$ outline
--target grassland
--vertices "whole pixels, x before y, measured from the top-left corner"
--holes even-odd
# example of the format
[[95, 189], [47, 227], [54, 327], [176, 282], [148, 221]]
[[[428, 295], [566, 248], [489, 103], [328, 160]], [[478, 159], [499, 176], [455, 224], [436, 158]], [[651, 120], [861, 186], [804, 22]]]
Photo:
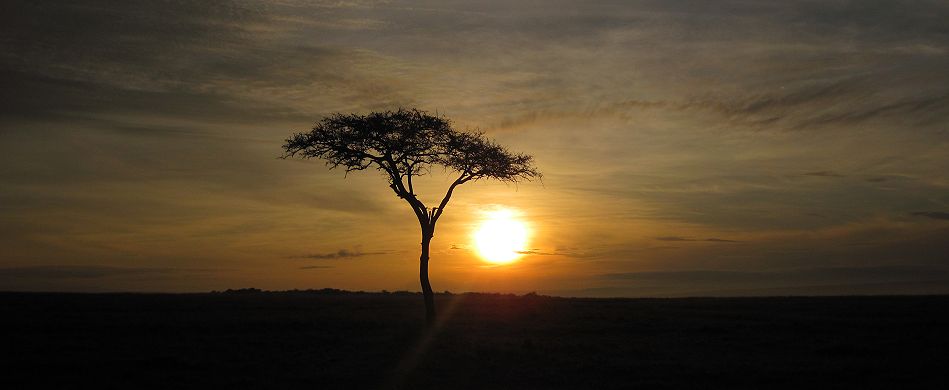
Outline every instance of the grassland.
[[949, 296], [924, 296], [634, 299], [586, 299], [486, 294], [438, 295], [441, 318], [433, 329], [424, 328], [422, 300], [417, 294], [347, 293], [330, 290], [311, 292], [244, 292], [193, 294], [94, 294], [0, 293], [0, 314], [5, 342], [2, 349], [5, 388], [264, 388], [355, 389], [364, 388], [467, 389], [796, 388], [949, 388]]

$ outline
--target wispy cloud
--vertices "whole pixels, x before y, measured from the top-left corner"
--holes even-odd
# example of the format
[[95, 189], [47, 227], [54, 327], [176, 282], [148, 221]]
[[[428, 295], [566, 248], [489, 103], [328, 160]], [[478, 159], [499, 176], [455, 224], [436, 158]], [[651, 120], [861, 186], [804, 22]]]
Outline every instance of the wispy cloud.
[[865, 267], [835, 267], [798, 269], [762, 272], [758, 271], [706, 270], [613, 273], [599, 275], [601, 279], [626, 282], [639, 286], [650, 285], [656, 287], [670, 288], [676, 286], [690, 286], [681, 290], [698, 287], [705, 289], [721, 288], [778, 287], [837, 284], [889, 283], [896, 282], [927, 281], [949, 281], [949, 268], [930, 266], [869, 266]]
[[823, 170], [825, 171], [814, 171], [802, 173], [801, 175], [805, 176], [824, 177], [844, 177], [844, 175], [842, 175], [833, 171], [829, 171]]
[[356, 258], [366, 256], [381, 255], [391, 253], [393, 251], [375, 251], [365, 252], [358, 250], [350, 250], [344, 248], [334, 252], [320, 253], [298, 256], [295, 258], [318, 259], [337, 259]]
[[321, 269], [326, 269], [335, 268], [334, 266], [322, 265], [312, 265], [308, 266], [302, 266], [298, 268], [304, 270]]
[[33, 278], [48, 279], [69, 278], [92, 279], [120, 276], [140, 275], [159, 276], [173, 276], [177, 274], [194, 273], [210, 273], [216, 271], [209, 269], [189, 269], [167, 268], [132, 267], [90, 266], [25, 266], [23, 267], [16, 267], [0, 268], [0, 278]]
[[684, 242], [710, 242], [733, 243], [740, 241], [734, 240], [725, 239], [717, 238], [707, 238], [703, 239], [679, 236], [662, 236], [654, 238], [659, 241]]
[[949, 220], [949, 212], [931, 211], [920, 211], [916, 212], [911, 212], [910, 215], [930, 218], [940, 220]]
[[537, 249], [531, 249], [529, 250], [518, 251], [515, 253], [526, 255], [536, 255], [549, 256], [566, 255], [565, 253], [549, 252], [542, 251]]

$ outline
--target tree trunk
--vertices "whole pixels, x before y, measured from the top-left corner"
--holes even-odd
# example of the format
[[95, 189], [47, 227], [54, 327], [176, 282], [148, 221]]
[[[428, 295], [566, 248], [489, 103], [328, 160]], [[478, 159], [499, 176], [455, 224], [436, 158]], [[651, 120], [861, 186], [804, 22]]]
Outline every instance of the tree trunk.
[[426, 310], [426, 319], [429, 326], [435, 322], [435, 317], [434, 294], [430, 283], [428, 274], [429, 254], [429, 249], [433, 234], [425, 233], [423, 229], [422, 246], [420, 260], [420, 269], [419, 274]]

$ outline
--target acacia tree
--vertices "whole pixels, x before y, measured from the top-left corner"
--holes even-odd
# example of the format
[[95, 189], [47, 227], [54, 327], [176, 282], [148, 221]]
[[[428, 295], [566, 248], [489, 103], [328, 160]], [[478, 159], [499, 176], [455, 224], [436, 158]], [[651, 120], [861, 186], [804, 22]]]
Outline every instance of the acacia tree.
[[[435, 318], [434, 295], [428, 276], [429, 250], [437, 222], [442, 215], [456, 188], [464, 183], [486, 179], [511, 182], [528, 181], [541, 176], [533, 164], [533, 156], [513, 153], [487, 138], [480, 132], [461, 132], [453, 129], [450, 120], [416, 109], [400, 109], [396, 111], [374, 112], [366, 115], [350, 114], [334, 114], [323, 119], [308, 132], [295, 133], [285, 141], [283, 158], [297, 157], [323, 159], [331, 169], [342, 167], [347, 173], [374, 168], [386, 177], [393, 192], [408, 203], [418, 220], [421, 230], [421, 253], [419, 261], [419, 276], [426, 309], [426, 318], [430, 324]], [[414, 178], [430, 173], [434, 166], [441, 166], [457, 175], [436, 207], [429, 208], [417, 195], [413, 183]]]

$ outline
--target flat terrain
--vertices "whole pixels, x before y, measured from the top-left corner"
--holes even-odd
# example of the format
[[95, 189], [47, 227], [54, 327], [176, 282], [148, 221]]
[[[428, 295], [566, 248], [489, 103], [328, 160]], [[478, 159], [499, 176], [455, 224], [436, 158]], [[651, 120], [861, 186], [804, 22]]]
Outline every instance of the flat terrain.
[[422, 297], [413, 294], [251, 293], [190, 294], [1, 294], [3, 389], [58, 388], [311, 388], [549, 389], [556, 388], [949, 388], [949, 296], [877, 297], [633, 299], [571, 299], [550, 297], [472, 294], [437, 296], [442, 317], [433, 331], [424, 330]]

